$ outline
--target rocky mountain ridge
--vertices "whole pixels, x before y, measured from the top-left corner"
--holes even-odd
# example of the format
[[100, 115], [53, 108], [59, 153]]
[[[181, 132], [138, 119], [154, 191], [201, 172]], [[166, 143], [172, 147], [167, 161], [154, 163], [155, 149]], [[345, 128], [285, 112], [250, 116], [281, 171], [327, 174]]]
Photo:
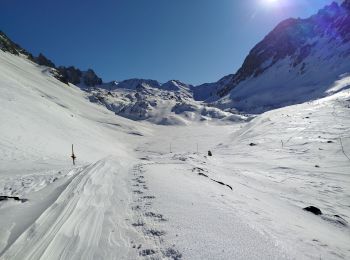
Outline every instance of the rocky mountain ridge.
[[51, 60], [46, 57], [41, 53], [36, 57], [34, 56], [19, 45], [15, 43], [4, 33], [0, 30], [0, 49], [6, 52], [16, 55], [23, 55], [33, 62], [39, 65], [48, 67], [51, 69], [50, 71], [53, 76], [62, 82], [67, 84], [70, 83], [84, 87], [93, 87], [102, 84], [102, 79], [98, 77], [92, 69], [88, 69], [87, 71], [82, 71], [79, 69], [72, 66], [67, 67], [63, 66], [56, 66]]
[[[230, 113], [238, 111], [245, 113], [258, 113], [277, 108], [320, 98], [333, 93], [332, 84], [350, 73], [350, 0], [346, 0], [341, 4], [333, 3], [320, 10], [317, 14], [305, 19], [297, 19], [291, 18], [281, 22], [260, 42], [251, 50], [240, 69], [234, 74], [228, 75], [216, 82], [194, 86], [173, 80], [163, 83], [149, 79], [130, 79], [118, 82], [103, 83], [93, 70], [82, 71], [72, 66], [68, 67], [57, 66], [42, 54], [35, 57], [13, 42], [4, 34], [0, 32], [0, 49], [16, 55], [24, 55], [37, 64], [49, 67], [52, 75], [64, 83], [71, 83], [78, 86], [87, 92], [91, 101], [99, 102], [119, 114], [123, 114], [133, 119], [148, 119], [161, 107], [153, 105], [162, 99], [172, 105], [171, 111], [180, 105], [184, 113], [200, 110], [194, 109], [191, 105], [205, 107], [215, 107]], [[345, 84], [343, 88], [349, 87]]]
[[242, 121], [248, 118], [235, 112], [237, 111], [223, 111], [217, 108], [208, 106], [208, 105], [198, 101], [195, 101], [193, 97], [192, 86], [187, 85], [178, 81], [169, 81], [163, 84], [153, 80], [132, 79], [125, 81], [108, 83], [96, 88], [91, 88], [86, 90], [88, 96], [90, 101], [104, 106], [118, 115], [134, 120], [146, 120], [156, 124], [165, 125], [185, 125], [194, 122], [219, 120], [223, 122]]
[[[281, 22], [260, 42], [252, 49], [241, 67], [229, 81], [215, 92], [214, 98], [207, 96], [209, 102], [214, 100], [216, 104], [222, 107], [235, 107], [242, 111], [260, 112], [287, 105], [304, 102], [311, 99], [319, 98], [326, 95], [331, 83], [341, 78], [343, 74], [350, 72], [350, 1], [346, 0], [340, 5], [334, 2], [320, 10], [317, 14], [305, 19], [297, 19], [291, 18]], [[267, 102], [267, 98], [276, 99], [276, 102]], [[280, 96], [286, 97], [279, 101]]]

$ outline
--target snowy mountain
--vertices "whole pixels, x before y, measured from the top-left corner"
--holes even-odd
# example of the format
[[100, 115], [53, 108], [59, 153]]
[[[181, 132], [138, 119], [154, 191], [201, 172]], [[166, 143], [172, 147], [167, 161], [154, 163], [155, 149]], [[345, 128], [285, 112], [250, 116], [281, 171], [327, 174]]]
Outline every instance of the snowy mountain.
[[105, 83], [97, 87], [109, 90], [121, 89], [134, 90], [141, 86], [149, 87], [154, 89], [158, 89], [168, 91], [179, 92], [179, 91], [183, 92], [187, 92], [189, 94], [192, 92], [193, 86], [189, 85], [177, 80], [171, 80], [167, 82], [162, 84], [155, 80], [147, 79], [128, 79], [123, 81], [117, 82], [119, 81], [114, 81], [109, 83]]
[[[88, 101], [90, 94], [71, 84], [67, 85], [54, 78], [45, 66], [40, 66], [24, 57], [0, 51], [0, 173], [0, 259], [116, 259], [198, 259], [349, 259], [349, 166], [350, 90], [342, 87], [350, 83], [350, 76], [334, 82], [332, 91], [337, 93], [323, 99], [270, 111], [258, 116], [248, 123], [241, 121], [227, 125], [213, 124], [168, 125], [164, 126], [129, 120], [114, 114], [103, 106]], [[165, 101], [170, 92], [147, 86], [140, 86], [130, 91], [130, 95], [146, 95], [146, 101], [153, 96]], [[124, 98], [125, 89], [117, 89], [108, 94], [108, 90], [95, 89], [106, 93], [114, 99]], [[321, 213], [316, 215], [302, 209], [311, 206], [317, 207]], [[71, 143], [78, 159], [74, 167], [71, 162]], [[187, 94], [179, 91], [178, 97], [185, 100]], [[206, 156], [209, 149], [214, 156]]]
[[131, 79], [126, 81], [109, 83], [96, 88], [86, 90], [88, 94], [90, 101], [96, 103], [106, 106], [110, 110], [121, 116], [134, 120], [146, 120], [156, 124], [167, 125], [184, 125], [195, 122], [219, 120], [222, 122], [228, 122], [246, 120], [244, 116], [223, 111], [217, 108], [207, 106], [201, 102], [195, 101], [193, 97], [192, 86], [187, 85], [179, 81], [172, 80], [163, 84], [153, 80]]
[[[101, 78], [99, 78], [91, 68], [86, 71], [82, 71], [74, 66], [67, 67], [61, 66], [57, 66], [50, 60], [41, 53], [35, 57], [10, 40], [5, 34], [1, 33], [0, 41], [2, 50], [17, 55], [22, 55], [31, 61], [39, 65], [47, 67], [47, 72], [54, 76], [58, 80], [66, 84], [70, 83], [77, 86], [86, 92], [90, 101], [104, 106], [118, 115], [134, 120], [146, 120], [155, 124], [168, 125], [178, 124], [184, 125], [196, 122], [219, 120], [222, 122], [228, 122], [246, 120], [245, 116], [238, 115], [235, 110], [228, 110], [225, 112], [218, 108], [213, 107], [199, 101], [196, 101], [201, 93], [205, 93], [206, 86], [194, 87], [177, 80], [171, 80], [162, 84], [155, 80], [145, 79], [130, 79], [119, 82], [115, 81], [107, 83], [103, 83]], [[227, 79], [221, 81], [226, 83]]]
[[[0, 32], [0, 259], [8, 260], [69, 259], [163, 259], [167, 260], [194, 259], [318, 259], [341, 260], [350, 258], [350, 131], [349, 16], [350, 0], [341, 5], [331, 4], [309, 19], [290, 19], [282, 23], [254, 48], [239, 71], [216, 82], [195, 87], [173, 80], [162, 84], [154, 80], [136, 79], [105, 83], [92, 71], [83, 72], [74, 67], [58, 67], [43, 55], [35, 57]], [[235, 108], [245, 111], [264, 113], [246, 116], [235, 114]], [[74, 166], [71, 158], [73, 151], [76, 158]], [[210, 105], [222, 107], [225, 111]]]
[[292, 104], [300, 103], [329, 95], [328, 91], [332, 86], [333, 82], [350, 72], [350, 7], [349, 0], [341, 4], [333, 3], [320, 10], [317, 14], [305, 19], [288, 19], [282, 22], [250, 51], [242, 66], [228, 82], [223, 85], [214, 84], [211, 90], [206, 92], [217, 94], [213, 96], [200, 96], [210, 102], [218, 100], [215, 104], [222, 108], [236, 108], [241, 111], [256, 113]]

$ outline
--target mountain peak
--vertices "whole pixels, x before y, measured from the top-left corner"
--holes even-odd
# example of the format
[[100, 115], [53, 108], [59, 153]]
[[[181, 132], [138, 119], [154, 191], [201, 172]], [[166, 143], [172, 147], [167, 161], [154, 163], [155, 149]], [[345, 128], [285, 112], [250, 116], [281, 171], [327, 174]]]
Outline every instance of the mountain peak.
[[317, 14], [305, 19], [300, 19], [290, 18], [285, 20], [280, 23], [259, 43], [252, 49], [246, 58], [241, 68], [237, 71], [236, 75], [232, 78], [231, 82], [217, 92], [221, 98], [226, 95], [235, 87], [242, 82], [250, 78], [255, 78], [262, 74], [277, 63], [288, 58], [292, 69], [300, 65], [300, 73], [304, 73], [307, 65], [304, 61], [317, 49], [316, 45], [328, 40], [328, 44], [342, 45], [350, 42], [350, 15], [349, 11], [350, 5], [350, 0], [346, 0], [340, 5], [335, 2], [321, 9]]
[[342, 2], [342, 7], [347, 9], [350, 10], [350, 0], [344, 0], [343, 4]]

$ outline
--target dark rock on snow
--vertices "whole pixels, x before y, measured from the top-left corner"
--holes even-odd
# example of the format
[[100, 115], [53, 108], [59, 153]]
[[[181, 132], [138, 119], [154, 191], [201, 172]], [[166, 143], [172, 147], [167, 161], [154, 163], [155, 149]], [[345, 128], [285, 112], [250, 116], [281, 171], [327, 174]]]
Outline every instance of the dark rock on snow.
[[302, 209], [309, 212], [310, 212], [316, 215], [322, 215], [322, 211], [318, 208], [314, 206], [309, 206]]
[[9, 199], [13, 199], [13, 200], [22, 202], [22, 203], [27, 201], [27, 199], [22, 199], [16, 196], [0, 196], [0, 201], [8, 200]]

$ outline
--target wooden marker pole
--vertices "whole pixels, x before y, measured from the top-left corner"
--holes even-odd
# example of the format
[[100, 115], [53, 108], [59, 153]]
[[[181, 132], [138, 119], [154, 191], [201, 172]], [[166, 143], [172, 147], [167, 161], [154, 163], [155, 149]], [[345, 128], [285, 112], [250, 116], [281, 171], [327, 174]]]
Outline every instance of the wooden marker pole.
[[72, 153], [71, 157], [73, 161], [73, 165], [75, 165], [75, 161], [76, 157], [74, 153], [73, 144], [72, 145]]

